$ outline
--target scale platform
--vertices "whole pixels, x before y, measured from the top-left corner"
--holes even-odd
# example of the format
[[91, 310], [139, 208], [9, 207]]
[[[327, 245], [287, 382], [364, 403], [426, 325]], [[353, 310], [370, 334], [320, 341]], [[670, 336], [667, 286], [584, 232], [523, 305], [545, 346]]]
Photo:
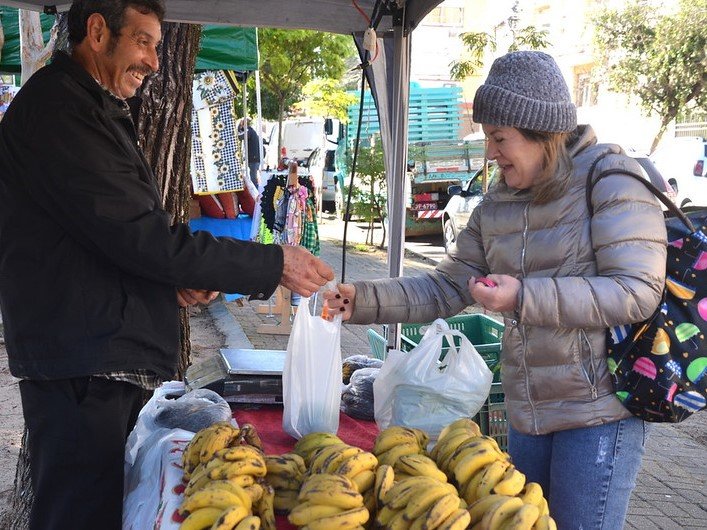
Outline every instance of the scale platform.
[[283, 400], [282, 377], [286, 354], [286, 350], [232, 349], [221, 349], [219, 355], [186, 369], [185, 384], [188, 391], [200, 388], [207, 388], [216, 392], [229, 402], [235, 403], [268, 404], [281, 404]]

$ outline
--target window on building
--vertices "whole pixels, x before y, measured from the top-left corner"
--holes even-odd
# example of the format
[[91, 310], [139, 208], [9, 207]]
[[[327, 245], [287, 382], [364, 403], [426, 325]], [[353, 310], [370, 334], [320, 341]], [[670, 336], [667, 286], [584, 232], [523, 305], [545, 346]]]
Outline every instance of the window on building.
[[597, 105], [598, 95], [598, 83], [592, 80], [591, 71], [589, 68], [583, 68], [575, 71], [575, 103], [578, 107], [589, 106], [593, 106]]

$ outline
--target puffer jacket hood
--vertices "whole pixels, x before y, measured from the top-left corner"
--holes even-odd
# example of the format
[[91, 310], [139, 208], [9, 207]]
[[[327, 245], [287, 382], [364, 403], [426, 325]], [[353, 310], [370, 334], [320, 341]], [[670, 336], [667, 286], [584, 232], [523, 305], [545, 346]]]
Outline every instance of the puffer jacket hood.
[[433, 272], [417, 277], [356, 283], [355, 311], [351, 323], [428, 322], [439, 316], [452, 316], [474, 302], [467, 288], [468, 279], [492, 273], [512, 275], [522, 281], [517, 311], [503, 315], [505, 327], [502, 349], [502, 379], [509, 419], [513, 427], [523, 433], [540, 434], [607, 423], [631, 416], [615, 396], [606, 361], [606, 327], [642, 321], [650, 316], [658, 305], [664, 283], [667, 240], [662, 212], [650, 191], [630, 177], [618, 175], [605, 178], [595, 186], [592, 198], [595, 214], [590, 218], [586, 205], [585, 187], [588, 170], [594, 161], [606, 152], [595, 173], [614, 167], [641, 173], [640, 166], [616, 145], [598, 144], [592, 128], [584, 126], [570, 150], [574, 166], [566, 191], [557, 199], [544, 204], [533, 203], [531, 191], [510, 189], [502, 183], [493, 188], [478, 205], [450, 253]]

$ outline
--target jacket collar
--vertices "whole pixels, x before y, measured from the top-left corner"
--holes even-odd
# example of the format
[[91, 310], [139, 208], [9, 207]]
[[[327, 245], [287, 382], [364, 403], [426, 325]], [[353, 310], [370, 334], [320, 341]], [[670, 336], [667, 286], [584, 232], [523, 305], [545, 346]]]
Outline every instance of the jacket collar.
[[134, 118], [139, 108], [141, 101], [138, 97], [130, 98], [130, 100], [123, 100], [113, 95], [96, 81], [81, 64], [76, 61], [65, 52], [60, 51], [55, 54], [52, 64], [65, 72], [81, 86], [90, 93], [101, 107], [111, 114], [120, 117], [129, 117]]

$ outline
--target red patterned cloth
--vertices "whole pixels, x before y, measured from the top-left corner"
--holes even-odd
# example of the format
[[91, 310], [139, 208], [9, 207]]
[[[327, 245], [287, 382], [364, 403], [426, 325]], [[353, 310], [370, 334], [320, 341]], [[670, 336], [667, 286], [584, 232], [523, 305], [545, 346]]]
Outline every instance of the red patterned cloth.
[[[263, 443], [266, 454], [281, 454], [292, 450], [296, 440], [283, 431], [282, 426], [283, 408], [278, 405], [264, 405], [257, 408], [236, 408], [233, 415], [239, 425], [250, 423], [254, 425]], [[375, 438], [379, 432], [375, 422], [354, 419], [340, 412], [340, 422], [337, 434], [344, 442], [361, 448], [371, 452]], [[277, 529], [296, 530], [297, 527], [288, 522], [286, 516], [276, 516]]]

